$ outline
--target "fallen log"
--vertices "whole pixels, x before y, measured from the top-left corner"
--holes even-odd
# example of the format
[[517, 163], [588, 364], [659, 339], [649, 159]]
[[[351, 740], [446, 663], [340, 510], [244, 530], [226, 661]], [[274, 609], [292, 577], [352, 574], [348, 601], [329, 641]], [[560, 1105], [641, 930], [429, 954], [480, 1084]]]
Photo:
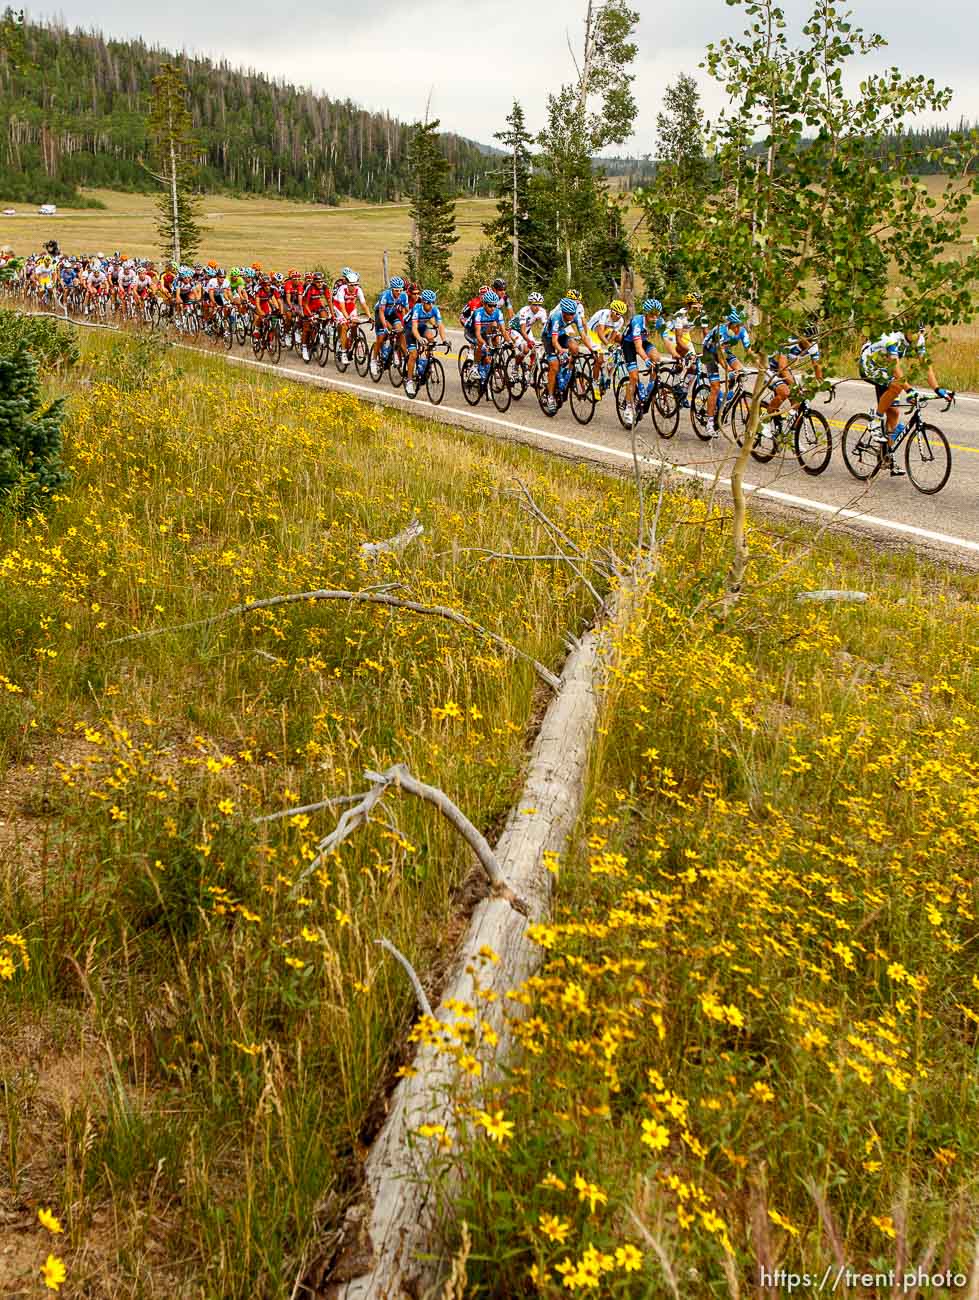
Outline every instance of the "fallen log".
[[596, 677], [602, 658], [603, 634], [593, 631], [585, 635], [566, 661], [559, 690], [546, 711], [532, 752], [521, 798], [512, 809], [494, 854], [510, 885], [527, 904], [527, 918], [498, 896], [487, 897], [477, 905], [449, 975], [439, 1005], [413, 1061], [413, 1073], [401, 1079], [390, 1098], [388, 1115], [364, 1165], [365, 1199], [347, 1212], [340, 1253], [322, 1293], [334, 1300], [393, 1300], [423, 1296], [436, 1284], [447, 1261], [442, 1257], [440, 1239], [454, 1175], [430, 1143], [415, 1135], [421, 1124], [443, 1124], [448, 1141], [458, 1130], [454, 1101], [460, 1075], [455, 1057], [443, 1047], [459, 1003], [478, 1008], [478, 1018], [496, 1034], [495, 1058], [503, 1062], [514, 1044], [509, 1016], [518, 1008], [505, 995], [523, 983], [540, 966], [542, 950], [526, 937], [527, 924], [540, 923], [549, 915], [552, 874], [546, 867], [545, 853], [562, 851], [574, 826], [583, 795], [589, 750], [598, 712]]

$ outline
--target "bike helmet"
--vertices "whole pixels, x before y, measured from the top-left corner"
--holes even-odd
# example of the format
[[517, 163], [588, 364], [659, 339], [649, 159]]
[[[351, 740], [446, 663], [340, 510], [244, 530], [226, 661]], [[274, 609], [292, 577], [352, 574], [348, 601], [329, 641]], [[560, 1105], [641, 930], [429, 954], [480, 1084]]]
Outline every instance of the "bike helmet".
[[421, 293], [421, 301], [427, 305], [433, 305], [437, 299], [437, 292], [428, 288]]
[[420, 291], [420, 287], [417, 282], [409, 281], [405, 283], [405, 288], [408, 293], [417, 293]]
[[479, 286], [477, 293], [481, 297], [490, 290], [490, 286], [485, 284]]
[[507, 287], [507, 283], [505, 279], [499, 277], [493, 281], [492, 288], [497, 291], [505, 291]]
[[531, 292], [528, 297], [528, 304], [535, 306], [541, 306], [544, 302], [544, 297], [542, 293], [538, 292]]
[[578, 306], [577, 301], [569, 296], [561, 299], [559, 306], [563, 314], [568, 315], [576, 315]]
[[576, 289], [570, 289], [567, 293], [566, 297], [577, 303], [581, 303], [582, 299], [580, 291]]
[[688, 292], [683, 299], [683, 305], [688, 308], [700, 305], [701, 301], [700, 295], [695, 292]]
[[354, 282], [355, 272], [354, 273], [350, 267], [343, 267], [340, 272], [340, 277], [348, 280]]
[[284, 282], [284, 277], [282, 273], [275, 273], [272, 277], [276, 284], [280, 284]]
[[262, 271], [262, 264], [258, 263], [252, 263], [251, 268], [254, 272], [258, 273]]
[[729, 312], [726, 318], [727, 322], [733, 324], [743, 324], [745, 318], [741, 311], [736, 308], [732, 307]]
[[484, 306], [490, 307], [494, 307], [498, 306], [500, 300], [498, 294], [490, 288], [482, 294], [482, 302]]
[[405, 287], [405, 281], [400, 277], [397, 276], [390, 279], [389, 286], [392, 291], [402, 291]]
[[624, 315], [627, 310], [627, 305], [622, 299], [615, 299], [611, 301], [610, 306], [611, 311], [619, 315]]
[[657, 298], [648, 298], [642, 302], [642, 311], [644, 315], [648, 315], [661, 312], [662, 310], [662, 303]]
[[346, 277], [349, 283], [354, 286], [358, 285], [360, 281], [359, 273], [355, 271], [350, 271]]

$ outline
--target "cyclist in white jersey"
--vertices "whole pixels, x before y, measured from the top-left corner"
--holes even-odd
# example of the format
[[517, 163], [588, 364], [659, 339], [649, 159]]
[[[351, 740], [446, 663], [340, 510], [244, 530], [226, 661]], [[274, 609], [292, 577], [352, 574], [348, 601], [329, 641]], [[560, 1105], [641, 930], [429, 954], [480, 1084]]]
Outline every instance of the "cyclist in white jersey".
[[529, 293], [527, 304], [518, 311], [509, 322], [514, 350], [517, 356], [523, 357], [534, 348], [536, 343], [532, 328], [537, 325], [543, 327], [547, 321], [547, 314], [543, 306], [544, 300], [542, 293]]
[[601, 378], [605, 357], [609, 350], [620, 342], [625, 324], [626, 302], [615, 298], [607, 307], [598, 310], [587, 320], [586, 339], [593, 353], [593, 371], [594, 393], [596, 400], [600, 400], [603, 393]]

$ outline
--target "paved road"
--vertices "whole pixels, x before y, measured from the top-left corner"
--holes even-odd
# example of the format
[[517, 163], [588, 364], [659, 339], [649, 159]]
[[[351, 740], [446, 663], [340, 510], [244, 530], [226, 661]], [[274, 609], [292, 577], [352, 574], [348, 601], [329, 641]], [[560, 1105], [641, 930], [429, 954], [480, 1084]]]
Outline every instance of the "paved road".
[[[820, 396], [817, 407], [829, 418], [835, 445], [831, 466], [817, 478], [804, 473], [791, 453], [764, 466], [751, 462], [746, 486], [759, 508], [832, 523], [835, 529], [875, 535], [883, 542], [904, 544], [972, 568], [979, 568], [979, 394], [961, 394], [954, 409], [928, 417], [944, 431], [952, 447], [952, 472], [947, 486], [935, 497], [918, 493], [907, 479], [882, 474], [868, 484], [859, 483], [847, 472], [837, 443], [844, 423], [852, 412], [869, 409], [870, 387], [858, 380], [844, 380], [837, 388], [837, 399], [827, 406]], [[411, 400], [385, 378], [378, 384], [358, 376], [352, 366], [341, 376], [330, 361], [326, 368], [306, 364], [287, 350], [276, 367], [254, 359], [249, 348], [230, 352], [206, 350], [236, 364], [365, 397], [428, 418], [532, 445], [550, 452], [632, 471], [631, 439], [619, 422], [608, 394], [588, 426], [579, 426], [566, 406], [554, 419], [544, 416], [531, 392], [501, 416], [488, 401], [473, 409], [462, 398], [454, 354], [442, 356], [448, 383], [443, 404], [434, 408], [423, 395]], [[678, 474], [726, 490], [736, 448], [724, 438], [708, 445], [694, 437], [685, 411], [675, 438], [660, 440], [647, 417], [640, 424], [637, 438], [640, 457], [651, 471], [666, 463]], [[456, 348], [462, 341], [461, 331], [447, 331]], [[936, 401], [929, 412], [941, 411]]]
[[[837, 444], [830, 467], [818, 478], [804, 473], [791, 453], [765, 467], [752, 462], [748, 477], [759, 504], [814, 516], [824, 521], [836, 515], [840, 526], [904, 539], [920, 549], [937, 552], [972, 565], [979, 564], [979, 396], [962, 396], [951, 412], [927, 417], [941, 428], [952, 444], [952, 475], [944, 490], [932, 498], [921, 494], [905, 479], [882, 475], [868, 485], [857, 482], [847, 471]], [[553, 418], [544, 417], [532, 392], [501, 416], [488, 401], [474, 410], [462, 398], [454, 356], [444, 357], [448, 381], [443, 405], [433, 408], [423, 395], [412, 401], [383, 378], [379, 385], [358, 377], [352, 367], [339, 376], [331, 361], [325, 369], [306, 365], [287, 351], [276, 368], [255, 361], [249, 352], [237, 349], [230, 355], [255, 368], [270, 369], [352, 393], [363, 393], [374, 399], [425, 416], [528, 443], [561, 454], [603, 462], [621, 469], [633, 463], [629, 436], [619, 423], [609, 394], [588, 426], [577, 425], [567, 406]], [[712, 482], [716, 475], [723, 490], [736, 450], [726, 439], [707, 445], [694, 436], [685, 411], [676, 437], [667, 441], [658, 438], [647, 417], [638, 428], [640, 454], [650, 467], [666, 461], [681, 475]], [[837, 401], [827, 406], [820, 396], [818, 408], [829, 418], [836, 443], [850, 413], [868, 409], [869, 386], [859, 381], [844, 381], [837, 390]], [[450, 337], [457, 346], [462, 337], [450, 330]], [[940, 411], [940, 403], [933, 403], [929, 412]]]

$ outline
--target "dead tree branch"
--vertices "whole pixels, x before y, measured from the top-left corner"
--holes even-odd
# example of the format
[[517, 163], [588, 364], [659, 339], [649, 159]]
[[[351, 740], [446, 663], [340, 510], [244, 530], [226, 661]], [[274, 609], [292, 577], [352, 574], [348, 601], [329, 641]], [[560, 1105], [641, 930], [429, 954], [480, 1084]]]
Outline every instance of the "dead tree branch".
[[431, 1019], [435, 1019], [431, 1005], [415, 969], [405, 956], [386, 938], [382, 938], [374, 942], [389, 953], [402, 965], [411, 983], [422, 1014]]
[[396, 598], [383, 591], [352, 591], [323, 589], [268, 598], [233, 607], [218, 614], [202, 619], [114, 638], [108, 644], [112, 645], [127, 642], [145, 640], [169, 633], [205, 627], [234, 616], [243, 616], [259, 610], [299, 603], [332, 600], [376, 605], [439, 617], [475, 632], [516, 656], [532, 664], [539, 677], [553, 690], [559, 689], [559, 678], [540, 662], [502, 637], [479, 624], [465, 615], [445, 606], [428, 606], [412, 600]]

